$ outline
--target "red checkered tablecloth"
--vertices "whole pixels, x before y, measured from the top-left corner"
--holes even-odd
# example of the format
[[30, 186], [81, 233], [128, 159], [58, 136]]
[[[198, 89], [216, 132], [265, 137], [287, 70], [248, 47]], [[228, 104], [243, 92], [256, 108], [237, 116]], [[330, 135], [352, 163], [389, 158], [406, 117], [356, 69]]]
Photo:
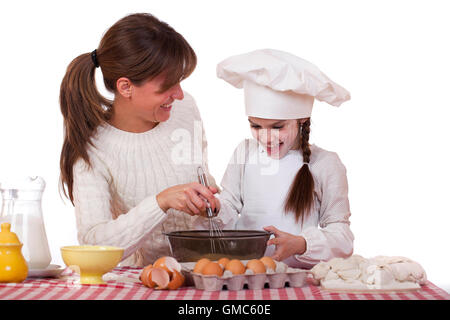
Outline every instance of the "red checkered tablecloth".
[[298, 288], [291, 288], [251, 290], [247, 289], [236, 291], [227, 290], [215, 291], [198, 290], [193, 287], [183, 287], [177, 290], [157, 290], [146, 287], [137, 281], [142, 269], [138, 268], [123, 267], [114, 269], [111, 273], [105, 275], [106, 284], [96, 285], [79, 285], [79, 276], [67, 268], [59, 278], [28, 279], [21, 283], [0, 283], [0, 300], [450, 300], [450, 295], [442, 289], [429, 282], [418, 290], [407, 292], [376, 293], [338, 293], [322, 290], [308, 281], [304, 287]]

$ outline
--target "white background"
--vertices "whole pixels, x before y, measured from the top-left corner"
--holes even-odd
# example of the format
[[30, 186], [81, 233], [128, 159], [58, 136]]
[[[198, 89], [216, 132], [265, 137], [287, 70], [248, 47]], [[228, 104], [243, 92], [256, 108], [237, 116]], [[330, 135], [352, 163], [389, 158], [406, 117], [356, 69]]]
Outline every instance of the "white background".
[[168, 23], [185, 36], [198, 55], [198, 66], [192, 76], [183, 82], [183, 88], [194, 96], [202, 114], [209, 145], [209, 163], [212, 174], [220, 182], [230, 156], [236, 145], [250, 133], [244, 112], [242, 92], [215, 77], [216, 63], [229, 56], [261, 48], [274, 48], [290, 52], [314, 63], [331, 78], [351, 92], [353, 98], [338, 108], [316, 102], [312, 117], [312, 142], [323, 148], [337, 152], [347, 168], [351, 209], [351, 227], [356, 237], [354, 253], [369, 257], [377, 255], [399, 255], [411, 258], [422, 264], [433, 283], [450, 292], [449, 234], [450, 214], [449, 190], [450, 174], [449, 131], [448, 127], [450, 82], [449, 8], [446, 1], [241, 1], [150, 1], [2, 1], [0, 5], [0, 178], [12, 175], [40, 175], [48, 182], [43, 201], [44, 218], [52, 255], [52, 263], [63, 264], [59, 250], [62, 245], [77, 244], [73, 207], [58, 192], [59, 158], [63, 138], [62, 119], [58, 104], [59, 86], [68, 64], [78, 55], [95, 49], [107, 28], [128, 13], [149, 12]]

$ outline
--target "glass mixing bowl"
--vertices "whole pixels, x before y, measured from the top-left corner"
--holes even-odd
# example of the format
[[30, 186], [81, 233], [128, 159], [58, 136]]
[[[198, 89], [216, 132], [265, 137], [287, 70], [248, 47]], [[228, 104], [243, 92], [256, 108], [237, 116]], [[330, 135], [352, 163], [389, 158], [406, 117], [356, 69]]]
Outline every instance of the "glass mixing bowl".
[[273, 233], [257, 230], [223, 230], [219, 233], [214, 232], [212, 235], [210, 230], [188, 230], [186, 231], [178, 231], [163, 233], [167, 236], [170, 246], [172, 256], [180, 262], [193, 262], [205, 257], [211, 260], [217, 260], [224, 257], [243, 260], [258, 259], [263, 257], [267, 246], [267, 242]]

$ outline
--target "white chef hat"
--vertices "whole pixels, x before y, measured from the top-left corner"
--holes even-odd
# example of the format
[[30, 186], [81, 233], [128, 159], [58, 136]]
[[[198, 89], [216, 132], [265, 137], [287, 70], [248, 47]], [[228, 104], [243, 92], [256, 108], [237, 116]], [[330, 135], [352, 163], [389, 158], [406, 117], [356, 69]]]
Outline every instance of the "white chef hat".
[[270, 49], [263, 49], [229, 57], [217, 65], [217, 76], [238, 88], [244, 88], [246, 115], [254, 117], [272, 119], [294, 119], [307, 118], [311, 116], [314, 99], [326, 102], [336, 107], [350, 99], [350, 93], [342, 87], [331, 80], [312, 63], [288, 53], [282, 51]]

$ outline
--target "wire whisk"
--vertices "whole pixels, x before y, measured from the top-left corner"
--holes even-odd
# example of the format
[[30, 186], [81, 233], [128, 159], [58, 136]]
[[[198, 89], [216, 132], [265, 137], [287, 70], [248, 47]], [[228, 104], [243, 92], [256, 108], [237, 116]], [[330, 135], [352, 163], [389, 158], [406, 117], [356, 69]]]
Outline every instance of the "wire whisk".
[[[213, 213], [209, 202], [205, 199], [207, 206], [206, 210], [207, 216], [209, 223], [209, 232], [211, 248], [211, 252], [214, 253], [218, 252], [222, 253], [226, 250], [226, 246], [224, 242], [221, 238], [223, 237], [223, 233], [220, 227], [220, 223], [217, 222], [216, 219], [217, 214]], [[199, 183], [208, 188], [209, 184], [208, 183], [207, 177], [202, 167], [200, 165], [197, 169], [197, 173], [199, 181]], [[216, 242], [218, 247], [216, 249]]]

